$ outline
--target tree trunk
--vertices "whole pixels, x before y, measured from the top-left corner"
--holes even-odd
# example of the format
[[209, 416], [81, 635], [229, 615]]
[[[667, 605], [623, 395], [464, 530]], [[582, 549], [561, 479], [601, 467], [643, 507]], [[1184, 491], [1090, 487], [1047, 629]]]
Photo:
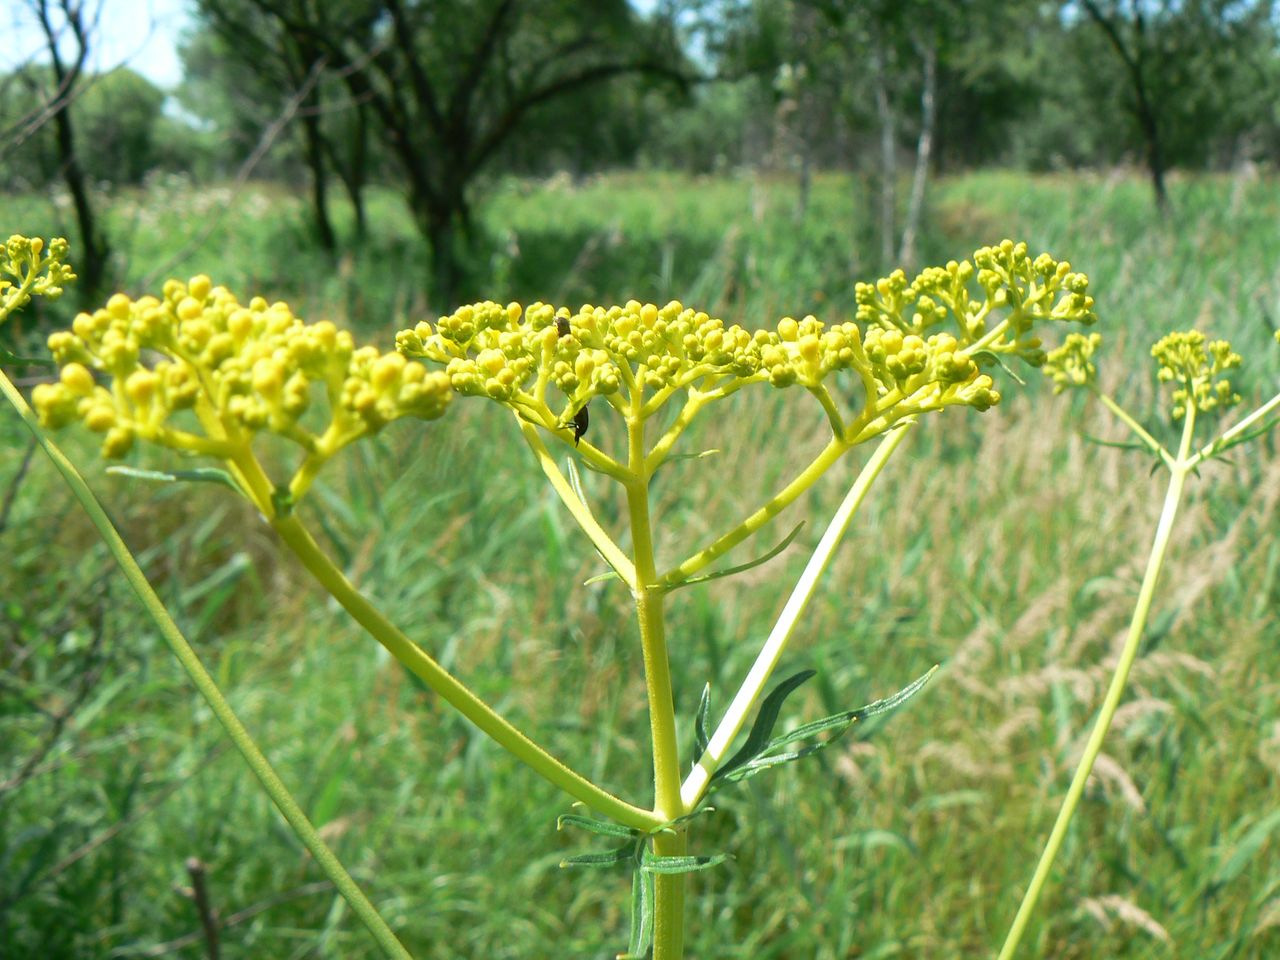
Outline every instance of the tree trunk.
[[456, 300], [461, 282], [461, 271], [457, 248], [457, 224], [454, 211], [434, 208], [428, 212], [422, 229], [429, 243], [432, 269], [429, 300], [434, 309], [444, 312], [456, 305]]
[[302, 125], [304, 140], [304, 155], [311, 177], [313, 214], [319, 243], [326, 252], [333, 252], [336, 248], [336, 238], [327, 207], [328, 201], [327, 179], [324, 166], [323, 147], [323, 134], [320, 128], [320, 97], [317, 89], [313, 87], [304, 101], [302, 113]]
[[1136, 91], [1138, 120], [1143, 134], [1148, 171], [1152, 184], [1158, 212], [1163, 216], [1168, 213], [1169, 203], [1165, 180], [1166, 169], [1158, 122], [1149, 102], [1143, 85], [1139, 84]]
[[906, 220], [899, 250], [899, 264], [909, 269], [914, 267], [916, 259], [916, 244], [922, 218], [936, 122], [937, 57], [938, 53], [936, 39], [932, 39], [926, 44], [922, 45], [921, 52], [923, 59], [923, 79], [921, 99], [921, 126], [917, 145], [915, 166]]
[[882, 267], [887, 268], [892, 264], [894, 252], [896, 201], [896, 121], [889, 95], [886, 66], [880, 44], [874, 44], [873, 51], [874, 93], [880, 125], [881, 167], [880, 176], [880, 239]]
[[90, 197], [85, 175], [78, 162], [70, 107], [76, 96], [75, 89], [87, 50], [79, 9], [63, 4], [64, 15], [78, 46], [74, 64], [69, 71], [62, 58], [59, 45], [61, 31], [55, 28], [49, 17], [47, 4], [42, 2], [37, 11], [45, 37], [55, 80], [56, 102], [52, 116], [62, 176], [72, 199], [78, 226], [82, 253], [77, 258], [77, 269], [81, 279], [77, 287], [80, 301], [86, 304], [96, 302], [104, 284], [110, 248], [107, 238], [100, 230]]

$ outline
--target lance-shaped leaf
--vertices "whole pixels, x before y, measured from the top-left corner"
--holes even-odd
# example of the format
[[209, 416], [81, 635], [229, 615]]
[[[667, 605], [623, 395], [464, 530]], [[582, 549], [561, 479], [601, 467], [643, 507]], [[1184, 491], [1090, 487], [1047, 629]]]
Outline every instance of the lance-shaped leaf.
[[1158, 448], [1142, 441], [1111, 441], [1098, 438], [1088, 434], [1082, 434], [1082, 438], [1089, 443], [1100, 446], [1128, 450], [1136, 450], [1151, 453], [1158, 453]]
[[575, 855], [562, 859], [559, 864], [560, 868], [579, 867], [607, 867], [615, 864], [633, 861], [635, 856], [634, 845], [628, 844], [614, 850], [601, 852]]
[[585, 830], [597, 835], [621, 838], [634, 840], [641, 835], [638, 831], [617, 823], [599, 820], [574, 814], [565, 814], [557, 817], [557, 830], [562, 830], [566, 827], [573, 827]]
[[675, 856], [660, 856], [652, 854], [646, 849], [642, 856], [640, 867], [641, 871], [653, 874], [680, 874], [700, 871], [712, 868], [730, 859], [727, 854], [718, 854], [706, 856], [691, 855]]
[[617, 955], [617, 960], [645, 960], [652, 942], [654, 918], [654, 881], [652, 875], [637, 868], [633, 873], [629, 943], [627, 952]]
[[668, 587], [668, 592], [679, 588], [739, 574], [766, 563], [784, 551], [795, 539], [804, 525], [804, 521], [800, 521], [787, 535], [784, 539], [764, 554], [745, 563], [691, 578], [677, 582]]
[[106, 473], [144, 481], [164, 483], [187, 482], [206, 482], [224, 485], [239, 493], [240, 488], [228, 472], [219, 468], [205, 467], [173, 471], [161, 471], [121, 466], [112, 466], [107, 468]]
[[52, 367], [56, 365], [56, 362], [47, 357], [42, 358], [21, 356], [13, 353], [5, 348], [0, 347], [0, 363], [18, 365], [27, 365], [43, 367]]
[[[800, 759], [822, 750], [837, 739], [856, 722], [894, 710], [919, 692], [937, 670], [937, 666], [893, 695], [873, 702], [859, 709], [840, 713], [803, 724], [788, 733], [768, 740], [754, 754], [731, 767], [727, 764], [712, 778], [733, 782], [744, 780], [774, 766]], [[798, 743], [802, 743], [824, 733], [829, 734], [825, 739], [810, 743], [793, 750], [783, 749]]]
[[775, 687], [761, 704], [755, 721], [744, 744], [735, 754], [722, 764], [713, 777], [712, 782], [725, 777], [734, 770], [756, 758], [766, 749], [783, 704], [788, 696], [817, 672], [809, 668], [782, 681]]
[[708, 724], [710, 708], [710, 682], [704, 685], [695, 717], [694, 742], [693, 758], [700, 758], [705, 751], [710, 739]]

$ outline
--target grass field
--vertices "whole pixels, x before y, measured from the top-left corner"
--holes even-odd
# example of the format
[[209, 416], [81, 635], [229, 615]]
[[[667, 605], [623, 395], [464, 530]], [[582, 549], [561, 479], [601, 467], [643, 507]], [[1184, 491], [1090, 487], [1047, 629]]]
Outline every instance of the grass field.
[[[839, 555], [782, 669], [820, 671], [789, 709], [805, 719], [866, 703], [942, 663], [929, 688], [891, 721], [854, 732], [836, 748], [716, 795], [717, 814], [698, 821], [693, 848], [736, 859], [693, 880], [689, 956], [701, 958], [968, 958], [994, 955], [1017, 905], [1095, 713], [1134, 601], [1165, 483], [1141, 455], [1087, 442], [1122, 435], [1102, 410], [1032, 381], [984, 416], [953, 410], [925, 425], [885, 472]], [[67, 493], [9, 413], [0, 418], [0, 797], [0, 955], [18, 957], [205, 956], [183, 861], [201, 858], [224, 929], [223, 958], [374, 957], [374, 947], [274, 813], [141, 614]], [[280, 555], [266, 528], [222, 490], [141, 489], [104, 473], [88, 438], [64, 438], [176, 616], [304, 806], [419, 958], [608, 957], [625, 945], [626, 876], [557, 869], [582, 842], [553, 828], [568, 803], [554, 790], [439, 705]], [[1023, 950], [1026, 957], [1264, 958], [1280, 954], [1280, 458], [1274, 433], [1194, 479], [1132, 685]], [[628, 595], [615, 583], [583, 584], [600, 566], [499, 410], [468, 400], [437, 425], [398, 424], [334, 465], [309, 505], [349, 574], [406, 630], [499, 709], [607, 787], [648, 803], [648, 727]], [[820, 178], [804, 223], [790, 183], [630, 174], [588, 183], [500, 184], [483, 216], [492, 296], [565, 302], [679, 298], [753, 325], [785, 313], [847, 319], [855, 281], [876, 276], [865, 197], [841, 177]], [[1275, 393], [1280, 361], [1271, 333], [1280, 317], [1280, 182], [1194, 178], [1172, 184], [1174, 217], [1161, 223], [1141, 179], [989, 173], [939, 183], [924, 248], [930, 263], [1012, 235], [1088, 271], [1108, 346], [1102, 382], [1173, 435], [1158, 407], [1148, 345], [1162, 331], [1194, 325], [1232, 340], [1247, 362], [1238, 386], [1249, 402]], [[426, 310], [419, 280], [427, 262], [391, 195], [376, 198], [373, 235], [361, 255], [333, 264], [308, 249], [302, 203], [261, 186], [211, 200], [172, 183], [116, 200], [109, 217], [132, 294], [150, 273], [207, 272], [241, 292], [288, 298], [308, 320], [328, 315], [383, 341]], [[805, 450], [823, 444], [821, 411], [788, 396], [745, 391], [688, 443], [722, 456], [672, 465], [656, 492], [669, 554], [769, 496]], [[707, 680], [724, 706], [808, 555], [799, 545], [761, 569], [674, 595], [669, 629], [678, 709], [687, 721]], [[853, 471], [846, 464], [756, 538], [769, 546], [807, 517], [800, 541], [812, 547]], [[4, 199], [5, 230], [57, 231], [58, 211], [32, 197]], [[200, 229], [212, 229], [205, 246], [173, 258]]]

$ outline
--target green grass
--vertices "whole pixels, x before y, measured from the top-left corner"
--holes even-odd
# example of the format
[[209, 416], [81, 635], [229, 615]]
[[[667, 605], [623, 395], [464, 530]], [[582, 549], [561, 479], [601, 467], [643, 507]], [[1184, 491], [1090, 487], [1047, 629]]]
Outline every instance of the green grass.
[[[884, 473], [811, 609], [783, 669], [818, 668], [820, 677], [788, 703], [798, 719], [859, 705], [942, 663], [945, 669], [903, 713], [815, 758], [721, 793], [693, 835], [696, 852], [732, 851], [734, 862], [694, 879], [689, 956], [704, 958], [974, 957], [994, 954], [1015, 909], [1097, 706], [1135, 595], [1164, 482], [1139, 456], [1085, 442], [1122, 435], [1100, 410], [1031, 383], [985, 416], [951, 411], [921, 429]], [[0, 785], [51, 742], [25, 781], [0, 792], [0, 955], [133, 957], [199, 930], [182, 862], [193, 855], [207, 862], [212, 899], [224, 916], [264, 907], [223, 932], [223, 957], [373, 957], [373, 946], [287, 832], [140, 615], [66, 493], [38, 457], [16, 491], [0, 564]], [[582, 841], [553, 828], [565, 800], [444, 709], [320, 596], [247, 510], [217, 490], [153, 491], [104, 475], [87, 438], [65, 440], [279, 771], [416, 955], [426, 958], [606, 957], [624, 944], [626, 877], [556, 868]], [[1194, 480], [1130, 694], [1026, 941], [1026, 956], [1264, 958], [1280, 951], [1280, 694], [1280, 458], [1273, 435]], [[648, 733], [628, 596], [615, 584], [582, 585], [600, 566], [497, 409], [466, 400], [438, 425], [399, 425], [334, 466], [308, 510], [329, 510], [329, 540], [350, 574], [410, 633], [502, 711], [610, 788], [647, 800]], [[677, 297], [751, 323], [788, 313], [847, 318], [853, 282], [873, 271], [865, 201], [842, 177], [819, 178], [809, 218], [796, 224], [791, 184], [633, 175], [581, 184], [502, 184], [483, 215], [494, 296], [566, 301]], [[1109, 346], [1102, 379], [1139, 411], [1152, 408], [1155, 377], [1145, 351], [1157, 331], [1195, 323], [1244, 347], [1247, 394], [1274, 393], [1280, 362], [1265, 319], [1280, 316], [1279, 184], [1196, 179], [1173, 184], [1174, 219], [1160, 224], [1140, 179], [1034, 178], [992, 171], [940, 183], [925, 247], [929, 260], [966, 255], [977, 243], [1022, 236], [1090, 273]], [[423, 255], [390, 196], [377, 200], [372, 245], [353, 263], [329, 265], [306, 248], [303, 206], [253, 186], [263, 211], [234, 208], [210, 244], [175, 267], [296, 303], [309, 319], [333, 315], [380, 337], [426, 309]], [[667, 557], [768, 495], [824, 430], [817, 405], [761, 390], [734, 398], [729, 416], [697, 427], [686, 449], [721, 448], [711, 461], [674, 463], [657, 487]], [[687, 721], [708, 679], [722, 709], [804, 562], [800, 544], [764, 568], [674, 595], [670, 632], [678, 706]], [[199, 219], [192, 206], [128, 196], [111, 222], [137, 221], [125, 282], [134, 285]], [[843, 466], [735, 557], [772, 545], [801, 517], [811, 547], [852, 471]], [[26, 444], [12, 415], [0, 417], [0, 492], [11, 488]], [[54, 228], [35, 202], [4, 205], [10, 231]], [[1144, 928], [1114, 903], [1135, 905], [1167, 931], [1172, 947]], [[177, 955], [204, 956], [196, 939]]]

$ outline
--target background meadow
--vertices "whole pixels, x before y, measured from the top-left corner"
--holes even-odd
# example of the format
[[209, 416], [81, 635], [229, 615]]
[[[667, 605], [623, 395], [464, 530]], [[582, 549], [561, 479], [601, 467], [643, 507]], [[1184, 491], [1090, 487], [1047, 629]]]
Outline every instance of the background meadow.
[[[787, 703], [791, 723], [861, 705], [942, 664], [926, 691], [892, 718], [866, 724], [817, 757], [719, 792], [692, 835], [696, 853], [732, 852], [730, 864], [692, 877], [688, 955], [701, 958], [966, 958], [994, 954], [1011, 919], [1100, 702], [1138, 590], [1165, 482], [1142, 454], [1094, 442], [1124, 439], [1120, 426], [1084, 396], [1055, 396], [1033, 371], [986, 415], [949, 411], [926, 422], [880, 478], [822, 585], [780, 670], [818, 669], [818, 677]], [[161, 643], [66, 490], [10, 412], [0, 422], [0, 955], [16, 957], [207, 957], [184, 861], [200, 858], [222, 927], [222, 958], [375, 957], [375, 947], [275, 813]], [[622, 873], [570, 874], [557, 863], [586, 845], [553, 827], [568, 802], [441, 705], [318, 592], [247, 507], [219, 487], [148, 487], [105, 472], [92, 438], [71, 432], [58, 440], [82, 467], [174, 615], [310, 816], [416, 956], [431, 958], [609, 957], [624, 945], [628, 880]], [[1280, 439], [1273, 432], [1193, 479], [1133, 681], [1023, 949], [1027, 957], [1268, 958], [1280, 951]], [[625, 591], [614, 582], [585, 585], [600, 563], [544, 481], [509, 418], [491, 405], [461, 399], [438, 424], [398, 423], [330, 465], [305, 508], [350, 577], [403, 628], [500, 711], [609, 789], [648, 801], [649, 751], [640, 660]], [[469, 267], [488, 297], [569, 304], [678, 299], [749, 327], [811, 312], [831, 323], [852, 317], [854, 283], [882, 275], [873, 177], [819, 168], [802, 184], [786, 165], [699, 173], [642, 164], [582, 174], [506, 171], [485, 181]], [[1102, 384], [1172, 438], [1148, 349], [1161, 332], [1193, 326], [1231, 340], [1246, 362], [1236, 382], [1248, 410], [1280, 380], [1280, 180], [1263, 165], [1170, 173], [1166, 214], [1155, 209], [1148, 176], [1125, 165], [1030, 173], [1012, 163], [946, 171], [931, 184], [916, 260], [936, 264], [1012, 236], [1089, 274], [1105, 345]], [[364, 238], [331, 252], [317, 245], [306, 192], [289, 182], [165, 173], [101, 192], [99, 220], [112, 241], [115, 286], [135, 295], [200, 271], [241, 294], [288, 300], [307, 321], [330, 317], [377, 343], [444, 308], [429, 283], [434, 258], [393, 181], [369, 186]], [[826, 431], [820, 408], [800, 395], [747, 389], [694, 429], [684, 449], [720, 452], [666, 467], [655, 488], [668, 557], [767, 498]], [[798, 542], [764, 567], [675, 594], [669, 626], [678, 714], [688, 723], [705, 682], [723, 709], [854, 472], [846, 463], [734, 555], [741, 563], [806, 520]], [[76, 235], [66, 192], [9, 182], [0, 211], [7, 232]], [[5, 341], [29, 353], [77, 308], [71, 297], [20, 315]], [[356, 230], [350, 202], [329, 202], [339, 236]], [[37, 367], [10, 368], [27, 387], [43, 376]], [[597, 512], [618, 520], [620, 505], [602, 498]], [[131, 464], [162, 465], [145, 450]]]

